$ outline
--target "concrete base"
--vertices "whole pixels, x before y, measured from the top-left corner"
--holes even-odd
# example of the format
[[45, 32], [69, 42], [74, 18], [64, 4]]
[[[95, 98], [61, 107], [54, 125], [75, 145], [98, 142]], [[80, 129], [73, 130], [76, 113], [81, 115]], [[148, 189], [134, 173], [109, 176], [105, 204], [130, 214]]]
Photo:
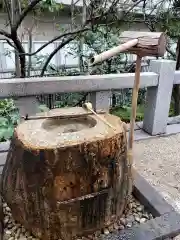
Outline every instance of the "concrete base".
[[157, 135], [153, 136], [147, 133], [141, 129], [141, 123], [137, 123], [137, 126], [139, 126], [139, 129], [135, 130], [135, 139], [136, 141], [148, 139], [162, 137], [167, 137], [171, 135], [180, 133], [180, 124], [176, 124], [168, 125], [167, 124], [166, 133], [159, 135]]

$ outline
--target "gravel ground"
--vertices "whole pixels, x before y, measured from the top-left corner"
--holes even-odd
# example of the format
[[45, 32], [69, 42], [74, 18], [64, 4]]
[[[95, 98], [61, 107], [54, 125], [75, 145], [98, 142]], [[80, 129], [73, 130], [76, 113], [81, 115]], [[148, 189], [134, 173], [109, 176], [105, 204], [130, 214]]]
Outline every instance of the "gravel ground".
[[[108, 227], [109, 228], [102, 229], [102, 231], [98, 231], [95, 233], [86, 237], [84, 237], [76, 239], [77, 240], [98, 240], [100, 236], [109, 234], [116, 231], [122, 230], [126, 228], [130, 228], [135, 225], [142, 223], [144, 223], [148, 220], [153, 218], [153, 216], [145, 210], [143, 205], [141, 205], [133, 196], [128, 206], [128, 207], [124, 213], [118, 221]], [[10, 208], [8, 207], [6, 203], [3, 204], [3, 208], [5, 215], [4, 221], [5, 229], [5, 233], [4, 240], [38, 240], [38, 239], [34, 237], [27, 231], [25, 229], [22, 225], [15, 223], [15, 222], [12, 217]]]
[[[140, 141], [135, 143], [134, 152], [135, 159], [134, 163], [136, 168], [140, 174], [145, 177], [145, 178], [164, 198], [168, 202], [176, 209], [176, 211], [180, 212], [180, 134], [167, 137], [156, 138], [147, 140]], [[180, 240], [180, 235], [174, 239]]]

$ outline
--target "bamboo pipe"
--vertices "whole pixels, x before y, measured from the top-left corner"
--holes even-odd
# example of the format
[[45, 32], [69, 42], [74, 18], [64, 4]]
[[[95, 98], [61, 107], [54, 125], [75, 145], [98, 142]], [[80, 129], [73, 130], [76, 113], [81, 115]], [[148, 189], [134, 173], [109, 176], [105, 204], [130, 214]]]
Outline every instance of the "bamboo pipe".
[[109, 50], [102, 53], [98, 55], [96, 55], [90, 59], [90, 64], [91, 66], [104, 61], [114, 56], [120, 54], [118, 53], [123, 52], [136, 45], [137, 45], [138, 41], [138, 39], [135, 39], [131, 40], [116, 47], [114, 47]]

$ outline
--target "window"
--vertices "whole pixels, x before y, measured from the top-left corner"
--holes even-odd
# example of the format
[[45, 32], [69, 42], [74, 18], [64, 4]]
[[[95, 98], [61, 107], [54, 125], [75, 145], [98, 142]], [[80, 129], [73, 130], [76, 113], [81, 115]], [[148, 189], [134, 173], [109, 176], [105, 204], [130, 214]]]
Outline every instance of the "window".
[[[73, 65], [77, 66], [79, 62], [78, 53], [78, 46], [76, 42], [72, 42], [63, 48], [59, 50], [51, 60], [50, 63], [57, 66], [62, 65]], [[4, 52], [4, 60], [0, 59], [1, 63], [1, 66], [3, 63], [4, 69], [5, 70], [10, 70], [8, 69], [14, 70], [15, 68], [15, 53], [14, 48], [9, 45], [8, 43], [4, 42], [2, 42], [2, 48], [1, 53]], [[50, 44], [44, 48], [37, 54], [32, 56], [32, 67], [41, 68], [47, 58], [59, 44], [60, 42], [59, 43], [58, 41], [51, 44]], [[33, 41], [32, 48], [32, 52], [33, 52], [37, 51], [40, 47], [46, 43], [46, 41]], [[26, 53], [29, 52], [29, 48], [28, 43], [26, 40], [24, 43], [23, 41], [23, 46]], [[27, 55], [26, 58], [27, 64], [29, 59]], [[4, 63], [1, 62], [4, 61]]]
[[[45, 61], [49, 55], [53, 51], [55, 47], [54, 43], [53, 43], [51, 44], [50, 44], [44, 48], [39, 52], [36, 55], [35, 54], [33, 59], [35, 64], [39, 66], [43, 66], [42, 65]], [[32, 51], [37, 51], [40, 47], [44, 45], [47, 42], [33, 42], [33, 46], [34, 50]], [[55, 56], [51, 59], [50, 63], [55, 64], [56, 64], [56, 60]]]
[[9, 45], [8, 43], [4, 43], [4, 47], [6, 59], [6, 68], [9, 69], [14, 69], [15, 67], [15, 59], [14, 48]]
[[76, 43], [72, 43], [65, 46], [65, 47], [60, 50], [61, 56], [61, 64], [64, 65], [78, 65], [79, 61], [79, 59], [77, 55], [77, 53], [78, 47]]

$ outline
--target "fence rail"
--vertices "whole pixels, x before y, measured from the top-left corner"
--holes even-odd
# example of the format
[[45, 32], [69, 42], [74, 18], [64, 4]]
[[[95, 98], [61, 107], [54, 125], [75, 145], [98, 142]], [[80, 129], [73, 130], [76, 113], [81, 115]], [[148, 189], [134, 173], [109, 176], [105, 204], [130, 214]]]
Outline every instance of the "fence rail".
[[[73, 106], [77, 104], [82, 102], [81, 99], [83, 100], [88, 98], [88, 95], [85, 96], [78, 92], [79, 93], [73, 94], [75, 93], [65, 93], [45, 94], [37, 96], [40, 105], [41, 104], [45, 105], [50, 109], [58, 107], [67, 105], [69, 106]], [[69, 65], [65, 64], [67, 65], [63, 65], [55, 66], [56, 70], [52, 68], [52, 69], [48, 68], [44, 75], [44, 77], [70, 76], [79, 76], [80, 72], [79, 65]], [[112, 94], [112, 98], [110, 100], [111, 107], [129, 105], [131, 101], [132, 92], [131, 88], [126, 88], [128, 89], [114, 90]], [[0, 70], [0, 78], [3, 79], [7, 79], [14, 78], [15, 76], [15, 69], [8, 69], [4, 70]], [[131, 73], [135, 72], [135, 61], [131, 61], [125, 62], [123, 61], [119, 63], [125, 66], [125, 72], [127, 72]], [[30, 74], [28, 70], [26, 74], [27, 78], [32, 77], [39, 77], [42, 70], [37, 67], [31, 69]], [[141, 65], [141, 72], [148, 72], [149, 68], [149, 60], [145, 59], [143, 59]], [[144, 89], [140, 91], [139, 98], [140, 103], [144, 103], [145, 96], [146, 92], [146, 88], [144, 88]]]
[[[55, 77], [45, 77], [27, 78], [21, 79], [23, 78], [7, 79], [1, 79], [0, 84], [0, 98], [21, 96], [34, 96], [42, 94], [62, 93], [73, 92], [83, 92], [102, 91], [117, 90], [127, 88], [132, 88], [134, 80], [134, 73], [126, 73], [124, 74], [118, 74], [96, 75], [75, 76]], [[141, 87], [144, 88], [144, 87], [157, 86], [158, 84], [158, 74], [151, 72], [146, 73], [141, 73]]]

